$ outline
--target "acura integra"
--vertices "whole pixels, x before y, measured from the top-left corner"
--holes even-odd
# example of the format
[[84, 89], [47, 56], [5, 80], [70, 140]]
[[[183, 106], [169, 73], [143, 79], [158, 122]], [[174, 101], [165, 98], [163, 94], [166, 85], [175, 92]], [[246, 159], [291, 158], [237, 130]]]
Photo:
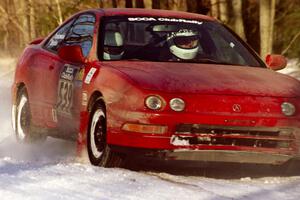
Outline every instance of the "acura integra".
[[300, 85], [297, 80], [274, 71], [285, 67], [287, 61], [280, 55], [268, 55], [265, 62], [244, 42], [228, 28], [209, 16], [180, 12], [160, 10], [128, 9], [95, 9], [77, 13], [66, 21], [47, 37], [34, 40], [24, 51], [18, 62], [12, 89], [13, 97], [12, 119], [17, 141], [28, 143], [42, 141], [48, 136], [76, 140], [79, 157], [86, 153], [92, 165], [111, 167], [120, 167], [130, 158], [150, 158], [164, 160], [272, 164], [282, 164], [299, 157], [300, 121]]

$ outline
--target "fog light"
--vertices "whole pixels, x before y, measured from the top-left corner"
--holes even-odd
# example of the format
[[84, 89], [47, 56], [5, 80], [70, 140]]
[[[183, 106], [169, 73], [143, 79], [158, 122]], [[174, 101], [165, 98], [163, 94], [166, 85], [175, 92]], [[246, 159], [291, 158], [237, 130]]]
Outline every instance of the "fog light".
[[161, 99], [157, 96], [150, 96], [146, 98], [145, 103], [148, 108], [152, 110], [158, 110], [162, 108], [162, 104], [163, 104]]
[[294, 105], [293, 104], [288, 102], [285, 102], [281, 104], [281, 109], [283, 114], [287, 116], [291, 116], [295, 113], [296, 109]]
[[183, 111], [185, 107], [185, 103], [182, 99], [178, 98], [173, 98], [172, 100], [171, 98], [170, 105], [171, 109], [175, 111]]
[[135, 124], [127, 123], [122, 126], [122, 130], [132, 132], [144, 133], [153, 134], [162, 134], [167, 132], [167, 126], [156, 125], [142, 124]]

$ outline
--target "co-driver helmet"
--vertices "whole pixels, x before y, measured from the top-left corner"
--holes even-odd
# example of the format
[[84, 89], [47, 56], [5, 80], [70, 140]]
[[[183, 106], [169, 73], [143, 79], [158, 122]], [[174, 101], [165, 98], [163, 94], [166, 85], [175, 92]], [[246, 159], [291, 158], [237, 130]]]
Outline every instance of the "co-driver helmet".
[[104, 50], [103, 57], [106, 60], [117, 60], [121, 59], [122, 55], [124, 54], [123, 39], [123, 38], [120, 32], [118, 31], [112, 31], [110, 30], [105, 32], [104, 47], [103, 52]]

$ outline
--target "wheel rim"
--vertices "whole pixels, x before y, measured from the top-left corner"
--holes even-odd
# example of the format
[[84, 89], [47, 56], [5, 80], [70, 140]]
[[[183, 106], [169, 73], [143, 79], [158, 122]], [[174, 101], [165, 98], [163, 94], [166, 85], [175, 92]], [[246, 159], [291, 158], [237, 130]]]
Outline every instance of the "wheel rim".
[[93, 155], [96, 159], [99, 159], [102, 155], [104, 150], [105, 144], [105, 139], [106, 125], [105, 127], [106, 122], [105, 115], [103, 111], [99, 109], [100, 110], [96, 110], [93, 116], [91, 125], [90, 136], [90, 141], [91, 151]]
[[27, 134], [26, 133], [29, 126], [28, 121], [29, 123], [29, 113], [28, 100], [26, 96], [24, 95], [22, 95], [17, 109], [17, 135], [18, 139], [23, 140], [24, 140]]

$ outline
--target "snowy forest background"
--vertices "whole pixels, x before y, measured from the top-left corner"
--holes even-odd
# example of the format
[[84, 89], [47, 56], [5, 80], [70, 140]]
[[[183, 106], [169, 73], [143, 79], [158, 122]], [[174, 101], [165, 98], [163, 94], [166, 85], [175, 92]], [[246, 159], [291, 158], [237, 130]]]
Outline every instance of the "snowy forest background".
[[66, 19], [78, 11], [91, 8], [107, 8], [118, 7], [116, 8], [131, 7], [154, 9], [164, 9], [185, 11], [210, 15], [218, 19], [231, 28], [237, 33], [255, 49], [259, 53], [264, 57], [267, 53], [272, 53], [283, 54], [289, 58], [300, 58], [300, 0], [42, 0], [0, 0], [0, 56], [17, 56], [24, 47], [33, 39], [39, 37], [44, 37], [50, 33], [53, 29], [59, 25]]

